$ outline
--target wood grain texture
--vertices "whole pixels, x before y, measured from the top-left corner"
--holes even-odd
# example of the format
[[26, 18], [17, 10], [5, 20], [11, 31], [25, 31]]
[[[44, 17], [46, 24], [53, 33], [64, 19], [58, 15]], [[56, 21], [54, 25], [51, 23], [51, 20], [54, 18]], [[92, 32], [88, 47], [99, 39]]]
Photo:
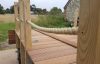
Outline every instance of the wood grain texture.
[[100, 64], [100, 0], [81, 0], [80, 19], [79, 30], [78, 45], [78, 55], [77, 60], [78, 58], [77, 62], [79, 62], [76, 64]]
[[42, 61], [36, 62], [34, 63], [37, 64], [76, 64], [76, 54], [72, 55], [60, 57], [55, 58]]
[[[56, 34], [53, 34], [53, 33], [47, 33], [47, 32], [44, 32], [39, 30], [35, 30], [43, 34], [62, 42], [65, 43], [75, 48], [77, 48], [77, 39], [76, 38], [78, 37], [75, 37], [76, 40], [73, 41], [70, 40], [70, 38], [68, 38], [66, 39], [66, 38], [64, 38], [66, 36], [60, 35], [61, 37], [59, 37], [59, 35]], [[72, 37], [71, 37], [73, 39]], [[63, 38], [62, 37], [63, 37]]]
[[[73, 47], [61, 42], [61, 41], [54, 39], [48, 36], [33, 30], [32, 32], [33, 36], [32, 34], [33, 40], [35, 39], [40, 41], [33, 42], [32, 45], [32, 49], [31, 50], [27, 50], [27, 54], [26, 55], [28, 55], [30, 57], [30, 61], [34, 63], [35, 64], [41, 64], [45, 63], [48, 64], [46, 63], [51, 64], [49, 63], [54, 64], [75, 64], [76, 62], [76, 55], [77, 51], [76, 50], [78, 49], [74, 48]], [[26, 48], [25, 47], [22, 42], [21, 46], [23, 46], [21, 48], [22, 52], [21, 50], [22, 53], [21, 54], [23, 53], [22, 58], [23, 58], [25, 59], [25, 56], [23, 57], [25, 50], [23, 52], [23, 48], [24, 49]], [[69, 41], [73, 40], [73, 39], [77, 37], [70, 37], [70, 40]], [[62, 38], [64, 36], [65, 38], [65, 35], [57, 35]], [[26, 60], [29, 60], [27, 56], [26, 56]], [[23, 63], [25, 63], [24, 61]]]
[[[73, 46], [66, 45], [68, 44], [63, 43], [60, 41], [56, 39], [41, 33], [34, 30], [32, 30], [32, 35], [33, 41], [32, 48], [33, 46], [32, 50], [27, 51], [27, 52], [29, 55], [29, 56], [32, 60], [34, 64], [44, 64], [42, 63], [51, 64], [49, 63], [54, 64], [67, 64], [65, 63], [70, 64], [75, 64], [76, 62], [76, 55], [77, 51], [76, 50], [78, 49], [71, 47]], [[73, 40], [72, 41], [74, 42], [72, 43], [77, 42], [72, 39], [77, 38], [72, 36], [69, 41]], [[65, 35], [59, 35], [57, 36], [57, 34], [54, 34], [58, 37], [60, 37], [63, 39], [62, 37], [64, 36], [65, 38]], [[68, 58], [70, 59], [65, 59]], [[37, 41], [34, 41], [35, 40]]]
[[19, 0], [19, 13], [20, 25], [20, 54], [21, 58], [20, 56], [21, 60], [21, 64], [26, 64], [26, 51], [24, 46], [25, 44], [25, 37], [24, 32], [25, 34], [24, 29], [24, 21], [21, 21], [24, 19], [23, 14], [24, 13], [23, 10], [23, 0]]
[[[19, 5], [18, 4], [20, 3], [16, 2], [14, 4], [14, 11], [15, 15], [14, 13], [15, 19], [16, 29], [15, 27], [16, 36], [15, 34], [16, 40], [16, 47], [19, 48], [20, 48], [20, 41], [17, 33], [19, 32], [20, 32], [20, 22], [16, 20], [16, 18], [20, 17], [19, 16], [19, 15], [18, 11], [19, 13], [18, 9]], [[20, 34], [21, 33], [19, 33], [19, 34]]]
[[15, 27], [16, 32], [19, 31], [19, 23], [16, 19], [17, 17], [18, 19], [18, 2], [14, 2], [14, 12], [15, 14], [14, 15], [15, 17], [16, 28]]
[[25, 40], [24, 31], [24, 24], [22, 20], [23, 18], [23, 1], [21, 0], [19, 0], [19, 13], [20, 25], [20, 39], [22, 40], [20, 40], [23, 44]]
[[30, 13], [30, 0], [23, 0], [23, 4], [24, 10], [23, 9], [24, 13], [24, 29], [25, 35], [24, 33], [25, 37], [25, 45], [27, 50], [33, 49], [32, 48], [32, 39], [31, 34], [32, 36], [31, 31], [31, 26], [26, 22], [30, 20], [31, 20]]
[[[39, 53], [40, 50], [35, 51], [37, 50], [33, 51], [35, 50], [32, 51], [36, 53], [32, 53], [30, 54], [34, 62], [36, 62], [46, 60], [60, 57], [65, 56], [76, 54], [76, 49], [69, 47], [69, 49], [66, 45], [66, 47], [64, 46], [60, 46], [56, 48], [53, 47], [49, 48], [41, 49], [41, 53]], [[58, 48], [58, 49], [57, 50], [57, 48]], [[66, 58], [66, 60], [67, 60], [67, 59]]]

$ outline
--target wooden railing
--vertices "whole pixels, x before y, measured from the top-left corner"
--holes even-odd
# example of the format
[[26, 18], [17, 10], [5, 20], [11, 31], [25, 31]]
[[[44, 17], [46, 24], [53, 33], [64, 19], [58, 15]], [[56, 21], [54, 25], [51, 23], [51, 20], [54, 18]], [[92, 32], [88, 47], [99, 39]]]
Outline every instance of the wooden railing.
[[[79, 34], [78, 39], [78, 47], [77, 60], [77, 64], [100, 64], [100, 59], [99, 61], [100, 57], [100, 6], [99, 8], [100, 4], [100, 0], [81, 0], [80, 15], [80, 20], [79, 27], [78, 36]], [[20, 47], [21, 55], [21, 59], [22, 63], [20, 64], [27, 64], [25, 63], [26, 57], [25, 59], [26, 55], [26, 51], [29, 50], [33, 49], [32, 48], [32, 44], [31, 25], [28, 23], [26, 22], [31, 21], [30, 14], [30, 0], [19, 0], [19, 3], [16, 2], [14, 6], [15, 12], [16, 30], [17, 36], [18, 34], [20, 39], [20, 43], [18, 45], [19, 49]], [[22, 47], [23, 49], [22, 45], [25, 45], [23, 46], [25, 47], [23, 51]], [[20, 20], [16, 19], [17, 18], [21, 19]], [[21, 22], [18, 22], [19, 21]]]

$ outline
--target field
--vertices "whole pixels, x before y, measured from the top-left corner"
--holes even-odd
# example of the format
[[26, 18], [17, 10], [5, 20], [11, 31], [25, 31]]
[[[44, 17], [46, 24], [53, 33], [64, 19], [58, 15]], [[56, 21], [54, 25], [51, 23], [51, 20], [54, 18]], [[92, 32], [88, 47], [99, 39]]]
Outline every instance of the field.
[[67, 27], [71, 27], [71, 23], [67, 21], [65, 21], [63, 16], [61, 15], [62, 16], [50, 15], [39, 15], [38, 18], [39, 19], [33, 22], [38, 25], [43, 27], [56, 28]]
[[0, 23], [3, 23], [1, 22], [5, 23], [14, 22], [14, 15], [12, 14], [6, 14], [4, 15], [0, 15]]
[[14, 15], [12, 14], [8, 15], [10, 14], [5, 14], [7, 15], [0, 15], [0, 43], [2, 43], [2, 42], [7, 40], [8, 32], [8, 30], [11, 30], [15, 28], [14, 19]]
[[0, 42], [2, 42], [6, 40], [7, 38], [8, 30], [11, 30], [15, 28], [15, 24], [11, 22], [9, 23], [0, 23]]
[[[40, 16], [37, 15], [33, 16], [32, 14], [31, 18], [33, 22], [40, 26], [45, 27], [54, 27], [52, 28], [57, 27], [70, 27], [70, 23], [65, 21], [64, 20], [63, 16], [59, 16], [47, 15], [38, 15]], [[13, 14], [6, 14], [4, 15], [0, 15], [0, 42], [4, 41], [8, 38], [7, 37], [8, 30], [14, 29], [15, 27], [14, 19], [15, 21], [14, 16]]]
[[[4, 15], [0, 15], [0, 23], [4, 22], [2, 23], [6, 22], [4, 23], [14, 22], [15, 21], [14, 14], [6, 14]], [[36, 21], [37, 17], [36, 15], [35, 18], [32, 14], [31, 19]]]

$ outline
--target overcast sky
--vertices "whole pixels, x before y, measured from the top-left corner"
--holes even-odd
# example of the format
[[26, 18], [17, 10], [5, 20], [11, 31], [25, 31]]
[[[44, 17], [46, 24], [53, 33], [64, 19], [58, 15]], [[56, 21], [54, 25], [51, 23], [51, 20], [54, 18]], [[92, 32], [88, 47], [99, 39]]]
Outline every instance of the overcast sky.
[[[65, 4], [66, 4], [68, 0], [31, 0], [31, 4], [35, 4], [37, 6], [35, 7], [42, 8], [47, 8], [45, 9], [49, 10], [53, 7], [57, 7], [62, 9], [62, 11]], [[0, 4], [2, 4], [5, 9], [10, 7], [10, 6], [14, 4], [15, 1], [18, 1], [16, 0], [0, 0]]]

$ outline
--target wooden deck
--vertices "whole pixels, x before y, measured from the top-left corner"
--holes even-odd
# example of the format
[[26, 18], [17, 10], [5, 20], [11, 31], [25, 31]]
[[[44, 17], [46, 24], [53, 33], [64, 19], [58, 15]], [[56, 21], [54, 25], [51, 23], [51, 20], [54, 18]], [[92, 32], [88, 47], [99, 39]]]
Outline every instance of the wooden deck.
[[[58, 41], [58, 40], [51, 37], [43, 34], [34, 30], [32, 30], [32, 43], [33, 41], [32, 46], [33, 47], [32, 50], [27, 51], [28, 55], [32, 60], [34, 64], [76, 64], [76, 59], [77, 49], [69, 45], [68, 44], [61, 41]], [[56, 36], [61, 39], [66, 40], [66, 42], [76, 43], [77, 41], [77, 36], [75, 35], [65, 35], [61, 34], [63, 35], [59, 34], [55, 34], [49, 33]]]

